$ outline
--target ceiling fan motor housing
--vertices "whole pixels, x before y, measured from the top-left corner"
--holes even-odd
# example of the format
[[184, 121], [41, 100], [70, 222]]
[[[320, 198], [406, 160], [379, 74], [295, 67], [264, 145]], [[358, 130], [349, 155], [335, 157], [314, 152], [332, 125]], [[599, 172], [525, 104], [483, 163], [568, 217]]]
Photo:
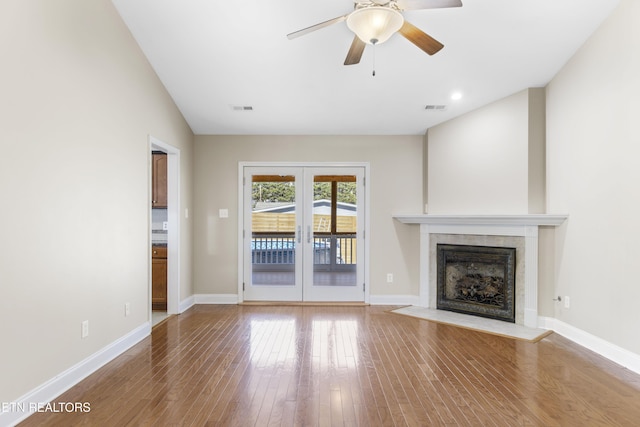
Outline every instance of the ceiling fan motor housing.
[[380, 44], [387, 40], [402, 27], [404, 20], [403, 16], [399, 11], [387, 6], [370, 6], [366, 7], [357, 8], [346, 18], [348, 28], [356, 34], [363, 42], [371, 44]]

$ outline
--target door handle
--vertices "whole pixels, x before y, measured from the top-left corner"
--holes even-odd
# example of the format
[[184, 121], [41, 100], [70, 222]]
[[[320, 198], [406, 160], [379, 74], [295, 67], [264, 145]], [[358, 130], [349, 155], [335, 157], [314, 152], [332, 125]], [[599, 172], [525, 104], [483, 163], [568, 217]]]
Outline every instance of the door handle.
[[309, 225], [307, 228], [307, 243], [311, 243], [311, 228]]
[[301, 243], [302, 239], [302, 229], [300, 225], [298, 226], [297, 235], [298, 235], [297, 238], [298, 243]]

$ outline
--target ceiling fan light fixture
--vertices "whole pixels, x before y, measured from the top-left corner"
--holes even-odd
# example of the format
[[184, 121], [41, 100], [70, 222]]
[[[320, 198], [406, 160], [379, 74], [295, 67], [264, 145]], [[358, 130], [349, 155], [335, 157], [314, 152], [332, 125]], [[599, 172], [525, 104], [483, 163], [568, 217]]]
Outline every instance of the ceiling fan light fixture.
[[347, 26], [352, 31], [364, 42], [370, 44], [380, 44], [387, 40], [403, 26], [404, 18], [400, 12], [392, 8], [374, 6], [354, 10], [347, 18]]

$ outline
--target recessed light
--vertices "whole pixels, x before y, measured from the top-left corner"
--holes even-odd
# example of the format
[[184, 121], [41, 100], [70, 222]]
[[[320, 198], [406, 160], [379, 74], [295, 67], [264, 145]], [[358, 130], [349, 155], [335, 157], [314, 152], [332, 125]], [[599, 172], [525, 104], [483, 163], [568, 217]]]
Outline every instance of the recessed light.
[[462, 93], [460, 92], [455, 92], [451, 95], [451, 99], [454, 100], [458, 100], [462, 98]]

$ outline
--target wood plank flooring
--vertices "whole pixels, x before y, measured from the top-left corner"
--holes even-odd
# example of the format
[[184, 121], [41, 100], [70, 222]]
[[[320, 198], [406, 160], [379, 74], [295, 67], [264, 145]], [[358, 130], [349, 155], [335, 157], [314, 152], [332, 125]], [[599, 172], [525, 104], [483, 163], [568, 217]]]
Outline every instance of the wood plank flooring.
[[554, 333], [535, 344], [389, 313], [392, 307], [264, 306], [197, 306], [156, 326], [151, 336], [61, 396], [59, 402], [90, 402], [90, 413], [37, 413], [21, 424], [27, 426], [353, 426], [640, 426], [640, 377]]

